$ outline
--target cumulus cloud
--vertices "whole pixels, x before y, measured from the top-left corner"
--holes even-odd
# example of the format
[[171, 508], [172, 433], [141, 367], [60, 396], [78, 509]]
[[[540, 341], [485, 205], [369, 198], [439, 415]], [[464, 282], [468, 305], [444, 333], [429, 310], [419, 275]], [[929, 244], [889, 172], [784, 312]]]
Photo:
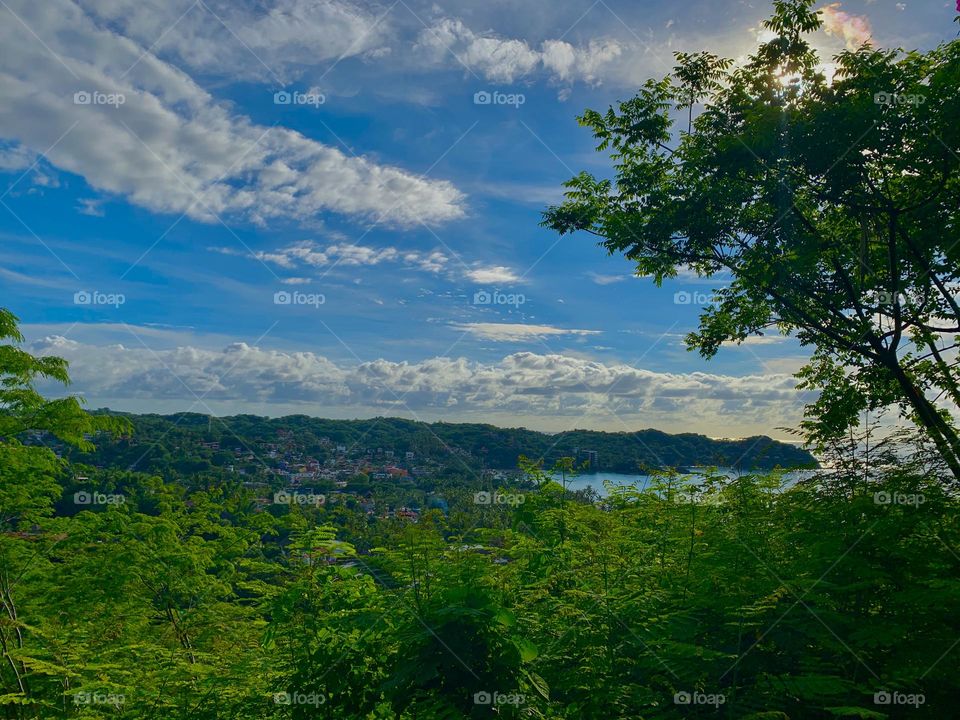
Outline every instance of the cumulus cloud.
[[842, 3], [836, 2], [825, 6], [819, 10], [823, 24], [824, 31], [831, 35], [839, 37], [843, 39], [848, 49], [853, 50], [872, 40], [872, 32], [869, 20], [866, 16], [853, 15], [840, 9]]
[[103, 26], [71, 0], [50, 0], [44, 3], [11, 0], [11, 8], [25, 25], [10, 17], [0, 24], [0, 44], [5, 48], [0, 63], [0, 136], [31, 153], [44, 152], [52, 165], [83, 176], [93, 188], [123, 196], [133, 203], [157, 212], [182, 214], [209, 223], [224, 214], [237, 215], [257, 224], [282, 219], [306, 221], [325, 211], [363, 217], [376, 217], [395, 224], [444, 221], [463, 216], [463, 195], [449, 182], [426, 179], [361, 157], [354, 157], [283, 127], [261, 127], [214, 98], [178, 68], [159, 59], [134, 39], [118, 34], [112, 24]]
[[593, 40], [586, 46], [576, 46], [561, 40], [545, 40], [539, 50], [533, 48], [524, 40], [500, 38], [491, 33], [476, 33], [458, 19], [444, 18], [420, 32], [414, 49], [433, 63], [453, 62], [455, 58], [472, 72], [479, 73], [492, 82], [511, 82], [538, 69], [544, 70], [550, 77], [563, 82], [583, 81], [594, 84], [601, 80], [603, 69], [624, 52], [624, 47], [615, 40]]
[[201, 396], [205, 402], [228, 402], [236, 410], [274, 405], [313, 414], [336, 414], [336, 409], [368, 408], [370, 413], [478, 413], [487, 417], [503, 413], [524, 417], [579, 419], [587, 415], [639, 416], [649, 426], [655, 418], [662, 426], [674, 423], [689, 428], [698, 421], [722, 422], [726, 432], [755, 422], [770, 428], [784, 421], [784, 411], [798, 409], [794, 380], [786, 373], [737, 377], [699, 373], [661, 373], [617, 363], [607, 363], [555, 354], [516, 353], [488, 363], [439, 356], [418, 362], [394, 362], [383, 359], [346, 365], [309, 352], [280, 352], [234, 342], [220, 351], [187, 346], [163, 350], [118, 345], [96, 346], [53, 335], [28, 345], [31, 352], [63, 356], [71, 362], [72, 389], [82, 392], [92, 404], [138, 399], [153, 406], [163, 400], [178, 400], [187, 408]]
[[624, 49], [618, 42], [611, 40], [591, 40], [586, 47], [578, 48], [564, 41], [548, 40], [542, 44], [541, 60], [545, 68], [561, 81], [567, 82], [579, 79], [589, 83], [599, 82], [604, 67], [619, 58]]

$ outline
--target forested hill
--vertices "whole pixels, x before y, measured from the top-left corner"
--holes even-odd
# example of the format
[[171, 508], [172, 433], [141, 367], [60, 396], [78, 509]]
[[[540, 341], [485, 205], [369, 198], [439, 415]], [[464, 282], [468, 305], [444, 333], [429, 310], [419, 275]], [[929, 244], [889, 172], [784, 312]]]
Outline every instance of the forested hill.
[[[134, 441], [138, 444], [157, 443], [161, 452], [180, 448], [179, 454], [191, 446], [206, 449], [202, 444], [218, 443], [220, 450], [254, 448], [263, 443], [295, 444], [299, 451], [321, 458], [329, 456], [342, 446], [347, 454], [358, 455], [379, 450], [392, 451], [402, 458], [410, 451], [419, 459], [430, 458], [440, 461], [454, 454], [473, 465], [502, 469], [516, 468], [519, 455], [544, 459], [548, 464], [562, 456], [575, 457], [579, 464], [591, 460], [590, 469], [596, 471], [634, 473], [641, 469], [711, 465], [755, 469], [814, 467], [817, 461], [806, 450], [762, 436], [733, 440], [717, 440], [691, 433], [673, 435], [652, 429], [615, 433], [581, 430], [549, 434], [521, 428], [501, 428], [486, 424], [437, 422], [431, 424], [396, 418], [376, 418], [364, 420], [332, 420], [299, 415], [276, 418], [242, 415], [219, 418], [189, 412], [171, 415], [126, 415], [135, 425]], [[100, 453], [111, 455], [118, 451], [123, 442], [98, 442]], [[103, 457], [108, 462], [119, 458]]]

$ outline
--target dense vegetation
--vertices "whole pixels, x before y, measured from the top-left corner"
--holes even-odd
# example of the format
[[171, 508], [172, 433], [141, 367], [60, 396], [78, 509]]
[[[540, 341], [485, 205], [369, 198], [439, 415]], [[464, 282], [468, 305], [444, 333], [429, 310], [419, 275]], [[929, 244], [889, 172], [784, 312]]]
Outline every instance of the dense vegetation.
[[478, 717], [609, 718], [733, 717], [738, 718], [947, 717], [960, 687], [951, 659], [960, 627], [960, 530], [957, 501], [924, 454], [889, 456], [879, 447], [865, 464], [853, 446], [837, 448], [830, 473], [787, 487], [776, 475], [710, 476], [693, 483], [667, 472], [645, 490], [620, 489], [601, 502], [568, 493], [535, 463], [524, 461], [525, 483], [496, 490], [496, 502], [480, 503], [470, 487], [447, 486], [448, 508], [424, 510], [418, 522], [373, 514], [356, 505], [257, 504], [254, 491], [235, 481], [189, 484], [135, 471], [71, 465], [42, 445], [24, 445], [16, 438], [37, 426], [83, 447], [85, 433], [130, 431], [116, 418], [84, 416], [73, 400], [45, 402], [30, 389], [37, 372], [52, 371], [6, 344], [2, 354], [6, 433], [0, 446], [0, 647], [0, 712], [7, 718], [445, 718]]
[[[520, 454], [543, 459], [550, 464], [560, 457], [576, 457], [581, 465], [590, 461], [585, 451], [596, 452], [596, 463], [588, 470], [636, 474], [642, 469], [695, 466], [735, 466], [742, 469], [762, 469], [812, 467], [817, 463], [809, 452], [797, 446], [762, 437], [720, 441], [691, 433], [672, 435], [655, 430], [613, 433], [579, 430], [550, 435], [522, 428], [506, 429], [484, 424], [438, 422], [429, 424], [396, 418], [375, 418], [367, 420], [335, 420], [296, 415], [273, 419], [248, 415], [224, 417], [214, 421], [207, 415], [184, 413], [166, 416], [146, 415], [121, 415], [134, 425], [135, 446], [127, 440], [114, 441], [104, 436], [93, 452], [77, 458], [89, 463], [126, 467], [136, 464], [137, 469], [163, 471], [178, 463], [208, 459], [213, 466], [233, 463], [233, 457], [225, 448], [258, 448], [260, 443], [279, 443], [290, 435], [300, 451], [323, 460], [333, 454], [337, 445], [344, 445], [352, 456], [377, 448], [387, 448], [401, 455], [409, 450], [420, 458], [430, 458], [461, 470], [465, 464], [474, 472], [482, 468], [515, 469]], [[202, 442], [219, 444], [221, 452], [203, 452]]]

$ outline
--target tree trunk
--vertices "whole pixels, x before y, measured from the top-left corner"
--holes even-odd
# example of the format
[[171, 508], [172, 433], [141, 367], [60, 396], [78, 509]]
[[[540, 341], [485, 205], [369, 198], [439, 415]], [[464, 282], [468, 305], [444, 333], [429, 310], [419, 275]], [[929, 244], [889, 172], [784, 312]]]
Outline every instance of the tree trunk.
[[926, 397], [896, 360], [887, 364], [914, 410], [919, 424], [929, 435], [957, 481], [960, 482], [960, 437], [955, 429], [943, 419], [936, 407]]

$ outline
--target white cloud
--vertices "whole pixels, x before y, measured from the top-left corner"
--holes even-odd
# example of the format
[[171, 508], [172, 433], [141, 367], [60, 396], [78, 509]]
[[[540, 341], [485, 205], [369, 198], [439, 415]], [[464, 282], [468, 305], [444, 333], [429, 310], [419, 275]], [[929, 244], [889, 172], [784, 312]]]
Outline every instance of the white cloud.
[[494, 82], [512, 82], [538, 69], [542, 69], [553, 79], [563, 82], [583, 81], [594, 84], [602, 80], [602, 71], [625, 51], [617, 40], [593, 40], [586, 46], [577, 47], [561, 40], [545, 40], [539, 50], [534, 49], [524, 40], [498, 38], [492, 33], [476, 33], [458, 19], [444, 18], [421, 31], [414, 48], [431, 62], [439, 64], [456, 62]]
[[79, 0], [80, 5], [102, 25], [108, 23], [161, 57], [169, 57], [197, 71], [227, 76], [232, 80], [247, 79], [274, 82], [291, 80], [307, 67], [331, 60], [381, 52], [387, 34], [389, 18], [375, 14], [358, 4], [341, 0], [269, 0], [260, 4], [246, 0], [167, 0], [161, 3], [138, 0]]
[[14, 145], [5, 147], [0, 144], [0, 171], [4, 171], [27, 170], [33, 163], [38, 154], [20, 145]]
[[439, 250], [424, 251], [408, 250], [390, 246], [378, 248], [364, 245], [339, 242], [324, 246], [312, 241], [299, 241], [275, 250], [250, 253], [229, 247], [209, 247], [210, 251], [228, 255], [247, 257], [276, 265], [287, 270], [328, 269], [334, 266], [347, 267], [368, 267], [386, 264], [393, 264], [435, 274], [442, 273], [449, 277], [462, 277], [473, 282], [484, 284], [503, 284], [524, 282], [511, 268], [501, 265], [477, 265], [469, 267]]
[[514, 342], [537, 338], [562, 335], [574, 335], [581, 336], [601, 333], [595, 330], [567, 329], [546, 325], [514, 323], [453, 323], [452, 326], [459, 330], [466, 332], [483, 339], [498, 341]]
[[[326, 211], [361, 217], [376, 217], [395, 224], [444, 221], [462, 216], [464, 196], [448, 182], [421, 178], [401, 170], [352, 156], [282, 127], [261, 127], [216, 100], [180, 70], [145, 51], [141, 44], [97, 23], [70, 0], [50, 0], [44, 3], [11, 0], [12, 9], [42, 41], [9, 16], [0, 26], [0, 44], [5, 48], [0, 63], [0, 135], [30, 152], [47, 152], [48, 161], [57, 167], [83, 176], [93, 188], [126, 197], [129, 201], [156, 212], [183, 213], [196, 220], [214, 222], [217, 215], [236, 215], [256, 223], [288, 219], [305, 222]], [[77, 92], [122, 96], [123, 104], [75, 104]]]
[[477, 71], [494, 81], [510, 82], [519, 76], [529, 73], [540, 63], [540, 56], [522, 40], [504, 40], [489, 36], [484, 37], [473, 33], [461, 20], [446, 18], [421, 31], [414, 48], [422, 52], [433, 62], [446, 62], [455, 58], [472, 70]]
[[81, 214], [96, 217], [102, 217], [106, 214], [101, 207], [104, 201], [103, 199], [89, 198], [82, 198], [78, 200], [79, 204], [77, 211]]
[[780, 335], [752, 335], [739, 342], [735, 341], [727, 341], [722, 344], [725, 346], [734, 347], [745, 346], [774, 345], [784, 343], [790, 339], [786, 336]]
[[853, 15], [840, 9], [841, 3], [835, 2], [825, 6], [819, 10], [824, 30], [827, 34], [842, 38], [848, 50], [855, 50], [865, 43], [872, 42], [872, 32], [870, 22], [866, 16]]
[[604, 67], [618, 59], [624, 49], [618, 42], [610, 40], [591, 40], [585, 48], [578, 48], [564, 41], [548, 40], [543, 43], [541, 56], [544, 67], [561, 81], [568, 82], [579, 79], [589, 83], [599, 82]]
[[617, 283], [627, 279], [630, 276], [624, 275], [610, 275], [597, 273], [592, 271], [587, 273], [588, 277], [596, 284], [602, 286]]
[[327, 268], [334, 265], [347, 267], [374, 266], [386, 263], [393, 263], [415, 268], [423, 271], [437, 273], [445, 269], [451, 260], [440, 251], [423, 252], [411, 250], [402, 250], [395, 247], [374, 248], [369, 246], [345, 243], [336, 243], [323, 247], [311, 241], [301, 241], [274, 251], [259, 251], [252, 254], [227, 247], [212, 247], [208, 249], [222, 254], [254, 258], [261, 261], [275, 264], [285, 269]]
[[509, 268], [505, 266], [491, 266], [487, 267], [478, 267], [464, 272], [467, 278], [475, 282], [485, 284], [508, 283], [516, 283], [522, 281], [522, 278]]
[[54, 335], [29, 344], [29, 351], [67, 357], [74, 382], [70, 390], [82, 392], [93, 407], [107, 403], [154, 409], [163, 402], [185, 409], [203, 395], [205, 402], [239, 412], [252, 409], [334, 415], [349, 413], [421, 413], [441, 417], [478, 415], [484, 417], [536, 417], [540, 426], [572, 423], [584, 428], [588, 417], [616, 430], [621, 418], [632, 417], [643, 426], [723, 428], [726, 435], [745, 434], [785, 424], [785, 412], [799, 413], [794, 379], [784, 374], [729, 376], [700, 373], [661, 373], [627, 365], [554, 354], [516, 353], [488, 363], [443, 357], [414, 362], [394, 362], [383, 359], [343, 365], [310, 352], [283, 352], [234, 343], [220, 350], [188, 346], [153, 351], [140, 346], [85, 344]]

